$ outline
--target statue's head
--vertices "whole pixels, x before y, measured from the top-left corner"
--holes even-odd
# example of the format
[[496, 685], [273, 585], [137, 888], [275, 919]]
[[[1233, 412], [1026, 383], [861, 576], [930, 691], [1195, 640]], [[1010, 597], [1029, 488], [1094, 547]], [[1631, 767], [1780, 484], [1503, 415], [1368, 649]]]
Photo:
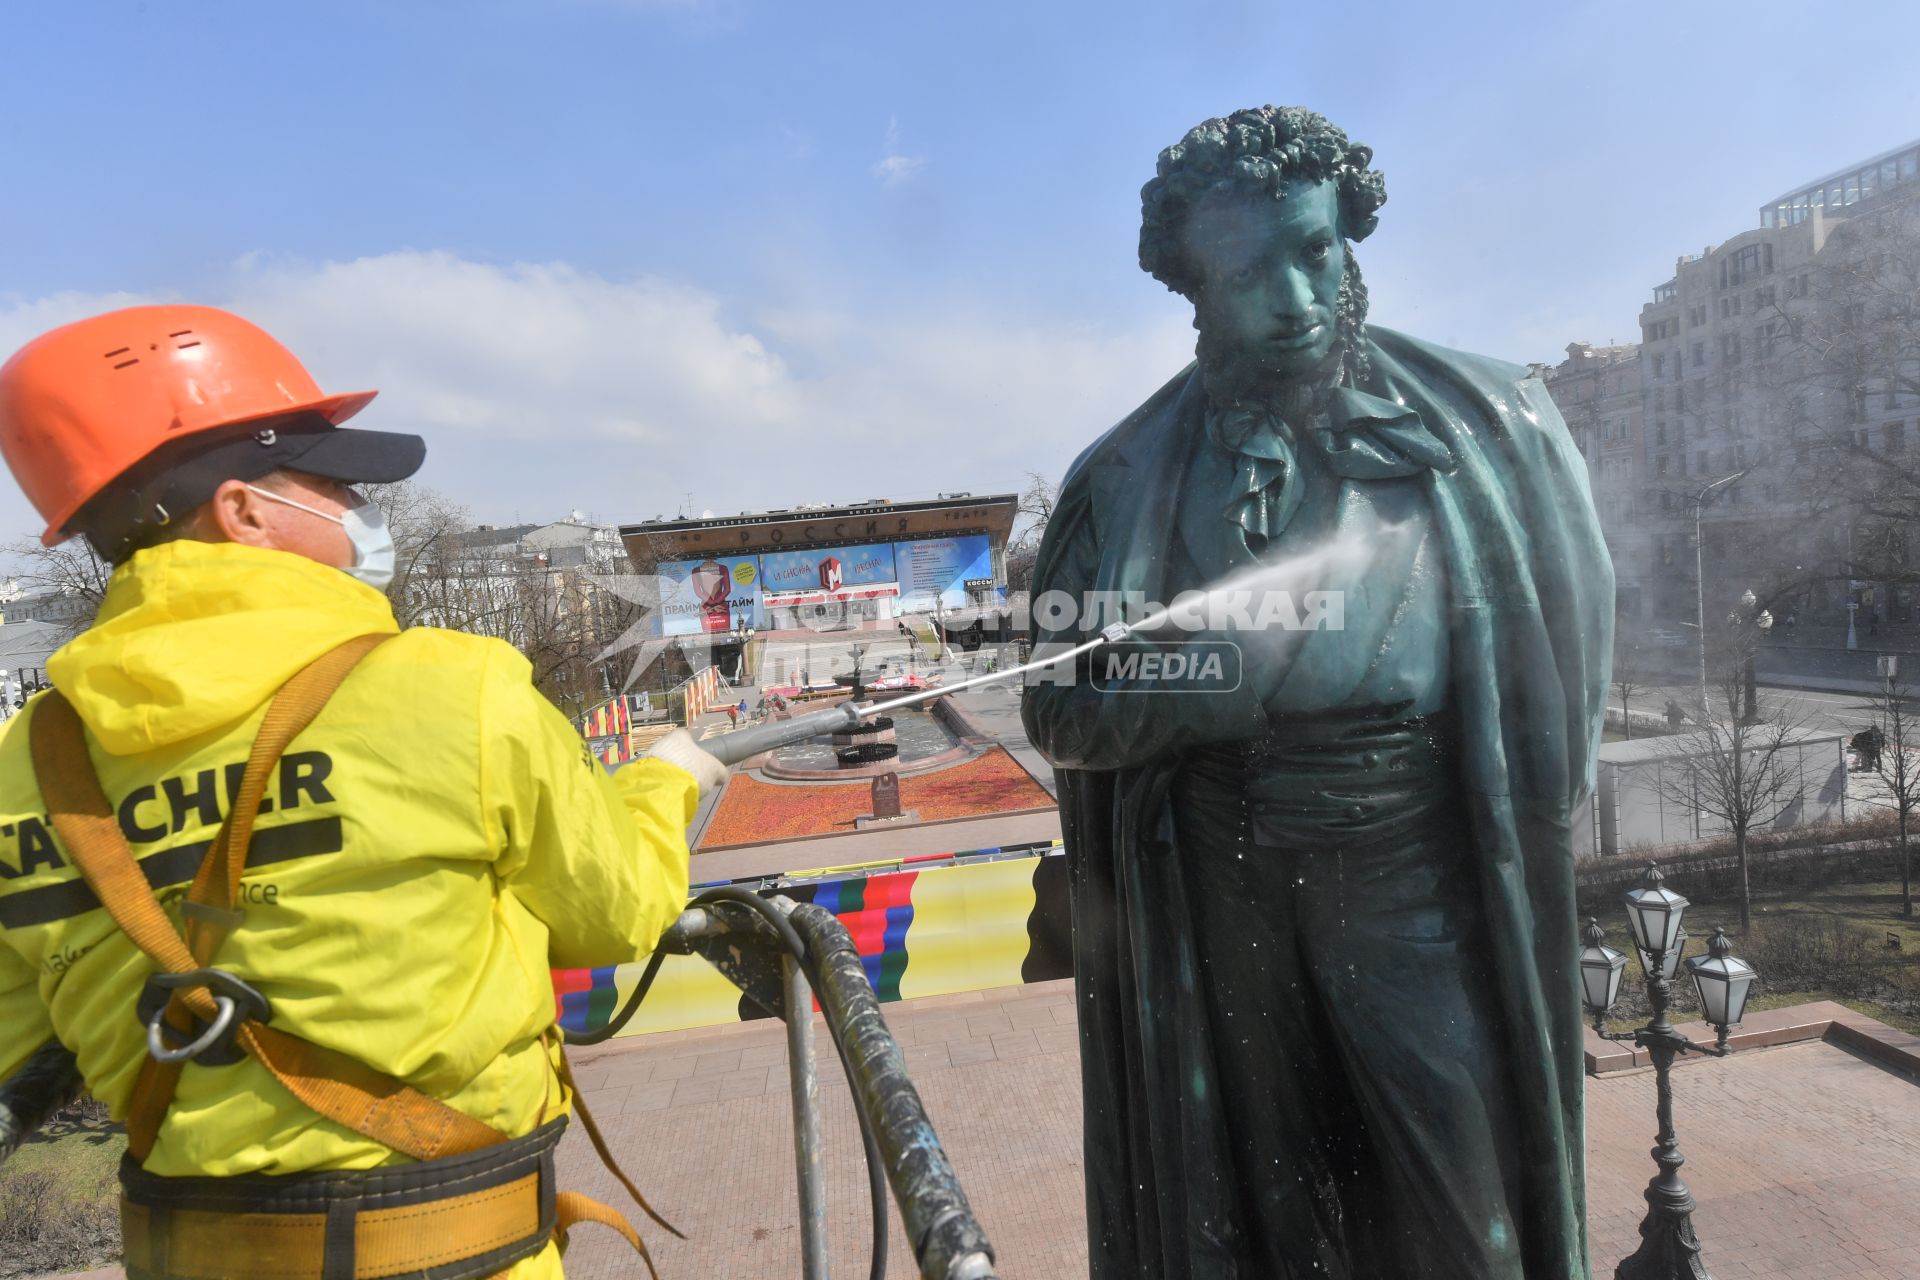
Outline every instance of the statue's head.
[[1366, 294], [1350, 245], [1373, 232], [1386, 197], [1383, 174], [1368, 167], [1373, 154], [1323, 117], [1302, 109], [1265, 106], [1205, 121], [1159, 155], [1157, 174], [1142, 190], [1143, 219], [1139, 251], [1142, 268], [1193, 303], [1203, 365], [1236, 371], [1235, 381], [1297, 381], [1317, 371], [1362, 360]]

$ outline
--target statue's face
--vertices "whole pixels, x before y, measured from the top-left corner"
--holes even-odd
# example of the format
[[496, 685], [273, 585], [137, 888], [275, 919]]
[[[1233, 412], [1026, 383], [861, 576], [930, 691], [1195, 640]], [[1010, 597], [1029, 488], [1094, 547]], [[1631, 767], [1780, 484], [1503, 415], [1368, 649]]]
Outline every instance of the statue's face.
[[1344, 258], [1338, 224], [1338, 198], [1334, 183], [1291, 184], [1283, 201], [1225, 196], [1203, 202], [1191, 213], [1186, 230], [1186, 250], [1203, 281], [1195, 302], [1198, 324], [1210, 340], [1284, 379], [1303, 377], [1321, 364], [1337, 341], [1336, 306], [1344, 274]]

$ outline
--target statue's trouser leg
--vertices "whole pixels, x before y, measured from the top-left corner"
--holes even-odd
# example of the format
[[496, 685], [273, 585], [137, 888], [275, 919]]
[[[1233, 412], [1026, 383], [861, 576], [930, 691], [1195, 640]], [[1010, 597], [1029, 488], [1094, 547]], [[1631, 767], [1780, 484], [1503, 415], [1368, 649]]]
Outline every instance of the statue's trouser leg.
[[1235, 1222], [1241, 1277], [1277, 1277], [1283, 1280], [1362, 1280], [1350, 1263], [1351, 1241], [1343, 1220], [1337, 1171], [1368, 1159], [1352, 1097], [1331, 1068], [1332, 1034], [1317, 1000], [1304, 998], [1313, 986], [1292, 924], [1293, 885], [1274, 864], [1249, 865], [1250, 848], [1196, 841], [1188, 831], [1182, 841], [1199, 966], [1197, 993], [1205, 1001], [1221, 1109], [1232, 1152]]
[[[1354, 847], [1310, 859], [1300, 894], [1300, 919], [1317, 993], [1329, 1011], [1342, 1072], [1354, 1092], [1374, 1154], [1383, 1209], [1363, 1239], [1398, 1270], [1380, 1266], [1374, 1274], [1495, 1280], [1524, 1275], [1516, 1226], [1518, 1147], [1513, 1131], [1508, 1044], [1495, 1008], [1489, 946], [1465, 837], [1455, 828], [1396, 843]], [[1330, 920], [1346, 922], [1342, 928], [1314, 927]]]
[[[1515, 1147], [1507, 1124], [1506, 1041], [1498, 1032], [1469, 854], [1456, 826], [1445, 824], [1375, 842], [1327, 840], [1310, 847], [1281, 849], [1226, 840], [1187, 862], [1221, 1083], [1235, 1148], [1251, 1255], [1279, 1275], [1326, 1275], [1329, 1248], [1346, 1259], [1333, 1274], [1382, 1279], [1519, 1280], [1523, 1273], [1513, 1219]], [[1328, 1230], [1328, 1184], [1338, 1197], [1340, 1226]]]

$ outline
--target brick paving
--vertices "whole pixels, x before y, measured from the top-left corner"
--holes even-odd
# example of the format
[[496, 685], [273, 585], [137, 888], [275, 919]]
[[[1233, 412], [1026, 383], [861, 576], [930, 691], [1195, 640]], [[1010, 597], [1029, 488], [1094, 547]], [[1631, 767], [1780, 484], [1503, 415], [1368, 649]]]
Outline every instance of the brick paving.
[[[1831, 1044], [1809, 1043], [1743, 1052], [1723, 1061], [1688, 1061], [1675, 1072], [1676, 1111], [1687, 1177], [1701, 1203], [1696, 1221], [1715, 1280], [1809, 1280], [1830, 1275], [1865, 1280], [1914, 1280], [1920, 1268], [1920, 1086]], [[578, 1080], [617, 1153], [656, 1207], [689, 1234], [683, 1243], [654, 1228], [647, 1233], [663, 1276], [755, 1279], [798, 1274], [798, 1234], [783, 1026], [771, 1021], [623, 1040], [574, 1054]], [[889, 1004], [886, 1011], [924, 1101], [1009, 1278], [1085, 1275], [1075, 1026], [1070, 982]], [[1652, 1073], [1635, 1071], [1589, 1080], [1590, 1216], [1598, 1278], [1635, 1247], [1654, 1127]], [[865, 1276], [867, 1268], [866, 1194], [854, 1115], [820, 1027], [831, 1241], [835, 1275]], [[567, 1262], [574, 1280], [634, 1275], [625, 1247], [597, 1228], [582, 1227]], [[576, 1126], [561, 1148], [562, 1182], [616, 1203], [618, 1193]], [[892, 1278], [915, 1274], [896, 1218], [890, 1221]]]

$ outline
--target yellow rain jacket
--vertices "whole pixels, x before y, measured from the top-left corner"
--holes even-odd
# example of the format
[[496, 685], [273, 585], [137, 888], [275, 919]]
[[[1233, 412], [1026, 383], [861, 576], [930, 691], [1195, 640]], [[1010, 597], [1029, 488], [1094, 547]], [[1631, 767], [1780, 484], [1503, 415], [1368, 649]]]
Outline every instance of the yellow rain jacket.
[[[374, 650], [283, 757], [257, 826], [242, 893], [245, 918], [214, 958], [270, 998], [275, 1026], [353, 1057], [516, 1137], [563, 1106], [544, 1036], [555, 1020], [549, 968], [612, 965], [648, 952], [685, 903], [695, 780], [668, 763], [643, 759], [608, 776], [567, 721], [531, 686], [529, 664], [503, 642], [417, 627]], [[279, 551], [182, 541], [143, 551], [115, 573], [96, 624], [50, 659], [48, 673], [85, 721], [96, 766], [124, 833], [174, 917], [205, 845], [221, 824], [270, 695], [308, 661], [354, 636], [398, 630], [385, 596], [335, 569]], [[0, 1079], [53, 1034], [73, 1050], [92, 1093], [124, 1119], [145, 1041], [134, 1003], [152, 966], [98, 905], [54, 835], [35, 781], [27, 738], [33, 705], [0, 726]], [[405, 1159], [310, 1112], [250, 1058], [226, 1067], [188, 1066], [146, 1167], [159, 1175], [224, 1175], [358, 1169]], [[560, 1274], [553, 1246], [513, 1270], [517, 1278]]]

